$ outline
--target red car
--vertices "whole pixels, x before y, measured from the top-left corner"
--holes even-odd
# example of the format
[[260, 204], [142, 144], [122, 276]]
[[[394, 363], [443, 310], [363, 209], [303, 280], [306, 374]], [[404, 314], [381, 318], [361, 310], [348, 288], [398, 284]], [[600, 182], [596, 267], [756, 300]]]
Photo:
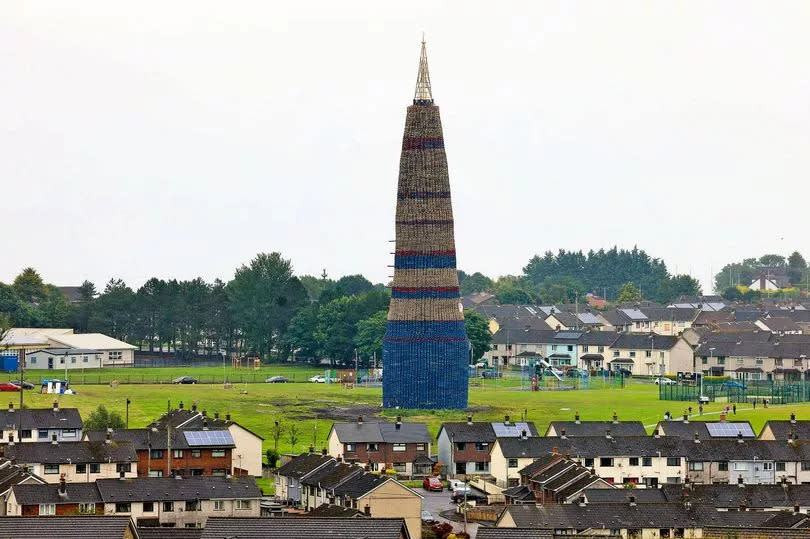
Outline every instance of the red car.
[[0, 391], [20, 391], [20, 386], [9, 382], [3, 382], [5, 383], [0, 383]]
[[443, 489], [443, 485], [438, 477], [428, 477], [423, 480], [423, 489], [430, 491], [436, 491], [441, 492]]

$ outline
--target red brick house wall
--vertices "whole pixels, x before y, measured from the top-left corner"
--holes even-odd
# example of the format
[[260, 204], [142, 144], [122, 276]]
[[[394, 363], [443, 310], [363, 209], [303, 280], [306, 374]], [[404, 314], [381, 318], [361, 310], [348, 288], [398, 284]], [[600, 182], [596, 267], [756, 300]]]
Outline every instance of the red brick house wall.
[[429, 456], [429, 443], [423, 443], [424, 449], [417, 449], [417, 443], [406, 443], [406, 451], [394, 451], [392, 443], [378, 443], [378, 451], [367, 451], [365, 443], [357, 443], [353, 452], [345, 451], [346, 445], [344, 443], [344, 459], [348, 461], [356, 461], [361, 463], [370, 462], [380, 464], [391, 465], [394, 463], [408, 463], [413, 462], [416, 457], [420, 455], [424, 455]]
[[[191, 450], [185, 449], [182, 458], [171, 457], [171, 470], [182, 470], [184, 476], [190, 476], [193, 469], [202, 469], [202, 475], [211, 476], [215, 469], [224, 469], [227, 474], [231, 473], [232, 459], [232, 449], [225, 449], [225, 457], [212, 457], [213, 449], [200, 449], [200, 457], [192, 457]], [[162, 458], [150, 458], [148, 450], [139, 450], [138, 455], [137, 472], [138, 477], [147, 477], [149, 464], [153, 470], [161, 470], [165, 477], [167, 473], [168, 452], [164, 449]]]

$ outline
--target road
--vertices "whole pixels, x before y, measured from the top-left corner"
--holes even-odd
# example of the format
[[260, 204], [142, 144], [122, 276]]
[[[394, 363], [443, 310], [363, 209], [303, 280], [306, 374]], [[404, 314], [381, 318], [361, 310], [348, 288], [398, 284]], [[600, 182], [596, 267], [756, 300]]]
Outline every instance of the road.
[[[429, 511], [437, 521], [450, 523], [453, 527], [454, 531], [463, 531], [464, 524], [447, 520], [440, 516], [441, 512], [452, 510], [456, 507], [450, 500], [450, 492], [446, 490], [439, 492], [435, 492], [419, 491], [424, 496], [423, 503], [423, 510]], [[476, 537], [478, 524], [472, 523], [467, 523], [467, 531], [473, 539]]]

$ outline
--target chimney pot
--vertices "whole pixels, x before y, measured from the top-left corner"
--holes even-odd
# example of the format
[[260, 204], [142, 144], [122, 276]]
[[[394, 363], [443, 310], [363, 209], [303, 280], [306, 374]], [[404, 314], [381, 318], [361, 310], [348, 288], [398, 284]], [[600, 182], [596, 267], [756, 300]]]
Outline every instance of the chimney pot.
[[321, 454], [325, 456], [326, 454], [327, 456], [327, 450], [326, 448], [322, 448], [321, 453]]
[[798, 514], [802, 511], [799, 509], [801, 509], [799, 504], [795, 504], [797, 505], [794, 505], [794, 513]]
[[737, 483], [740, 488], [744, 487], [743, 477], [742, 476], [738, 476]]
[[613, 424], [618, 423], [618, 417], [616, 412], [614, 411], [612, 419], [613, 419]]
[[364, 515], [370, 517], [371, 515], [371, 509], [369, 505], [365, 505], [364, 510]]
[[227, 413], [225, 417], [226, 417], [226, 421], [231, 421], [231, 414], [229, 413]]
[[737, 439], [738, 443], [744, 443], [742, 432], [738, 432], [737, 435]]
[[184, 409], [184, 405], [183, 401], [180, 401], [179, 404], [179, 410], [183, 410]]
[[58, 445], [57, 436], [55, 433], [51, 435], [51, 441], [52, 445]]
[[201, 413], [202, 413], [202, 415], [207, 417], [207, 410], [203, 409]]
[[105, 443], [107, 444], [111, 444], [111, 429], [108, 429], [108, 430], [105, 435]]
[[795, 424], [796, 421], [796, 417], [795, 413], [791, 413], [790, 416], [790, 422], [794, 424]]
[[473, 423], [473, 419], [472, 415], [468, 415], [467, 418], [467, 423], [468, 425], [472, 425]]
[[13, 402], [9, 402], [9, 404], [8, 408], [10, 412], [13, 412], [14, 410], [14, 406]]
[[60, 475], [59, 486], [58, 491], [60, 496], [64, 496], [66, 493], [66, 485], [65, 474], [63, 473], [61, 474]]
[[579, 498], [579, 505], [580, 507], [584, 507], [586, 504], [586, 498], [584, 495], [580, 495]]
[[567, 438], [566, 433], [566, 429], [562, 428], [564, 429], [561, 429], [561, 438], [565, 439]]
[[505, 415], [504, 421], [505, 422], [503, 423], [508, 425], [510, 422], [510, 417], [509, 415]]
[[636, 499], [635, 495], [630, 495], [629, 498], [629, 505], [632, 506], [636, 506]]
[[578, 411], [576, 412], [575, 413], [575, 422], [576, 424], [580, 424], [580, 415]]
[[203, 422], [203, 430], [206, 431], [208, 430], [208, 423], [207, 419], [204, 419]]
[[695, 432], [694, 435], [694, 442], [696, 443], [700, 443], [699, 433], [697, 432]]
[[606, 429], [605, 437], [608, 439], [610, 439], [612, 438], [611, 433], [611, 429]]
[[218, 411], [214, 413], [214, 417], [215, 419], [219, 419], [219, 413]]
[[363, 424], [363, 416], [358, 416], [357, 423], [359, 424]]
[[58, 412], [59, 410], [59, 405], [57, 400], [54, 400], [53, 403], [53, 411]]
[[528, 436], [527, 437], [527, 432], [525, 429], [521, 431], [521, 439], [526, 440]]
[[689, 423], [689, 418], [687, 413], [684, 413], [683, 416], [683, 422], [685, 423]]
[[315, 449], [313, 445], [309, 446], [309, 452], [310, 454], [314, 453]]
[[195, 401], [193, 404], [192, 402], [192, 411], [195, 412], [196, 412], [197, 408], [197, 405]]

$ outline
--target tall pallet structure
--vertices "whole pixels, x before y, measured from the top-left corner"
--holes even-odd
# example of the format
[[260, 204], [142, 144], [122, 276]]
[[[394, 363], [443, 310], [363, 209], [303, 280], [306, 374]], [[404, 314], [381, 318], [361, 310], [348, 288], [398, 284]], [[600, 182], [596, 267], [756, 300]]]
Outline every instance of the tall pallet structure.
[[467, 407], [469, 347], [461, 309], [454, 237], [454, 227], [448, 171], [439, 109], [433, 102], [425, 43], [423, 39], [413, 104], [407, 110], [400, 163], [396, 211], [395, 259], [391, 301], [383, 347], [383, 407], [436, 409], [463, 409]]

